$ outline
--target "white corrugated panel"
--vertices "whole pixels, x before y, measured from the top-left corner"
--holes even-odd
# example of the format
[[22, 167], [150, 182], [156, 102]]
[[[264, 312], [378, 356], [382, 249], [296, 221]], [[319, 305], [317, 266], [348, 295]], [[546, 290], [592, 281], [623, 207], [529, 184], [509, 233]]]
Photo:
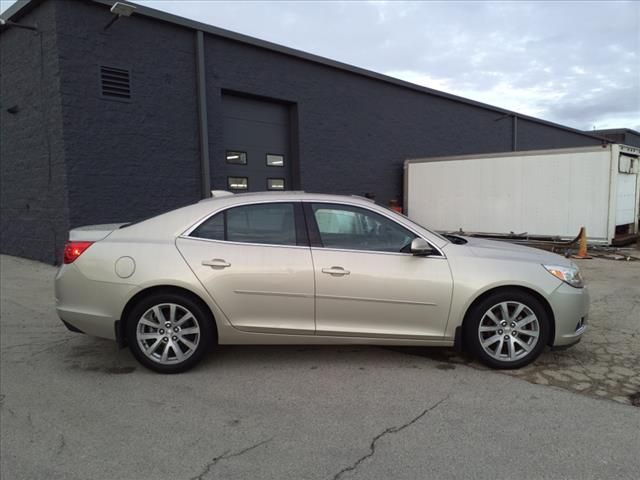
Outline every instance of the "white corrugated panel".
[[408, 215], [418, 222], [437, 230], [457, 230], [461, 228], [466, 232], [519, 233], [526, 232], [533, 235], [558, 235], [564, 237], [574, 237], [582, 225], [586, 226], [590, 238], [607, 239], [610, 164], [608, 151], [505, 156], [501, 157], [414, 163], [408, 163]]

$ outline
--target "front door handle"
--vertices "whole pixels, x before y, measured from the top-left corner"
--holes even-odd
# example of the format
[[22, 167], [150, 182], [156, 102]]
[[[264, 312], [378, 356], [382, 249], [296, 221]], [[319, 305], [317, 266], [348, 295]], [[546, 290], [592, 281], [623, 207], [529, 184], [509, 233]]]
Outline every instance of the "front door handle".
[[333, 266], [329, 268], [322, 268], [322, 272], [334, 276], [345, 276], [350, 274], [350, 271], [346, 270], [342, 267], [338, 266]]
[[215, 269], [223, 269], [231, 266], [231, 264], [227, 262], [223, 259], [215, 258], [217, 259], [208, 260], [204, 260], [201, 262], [203, 266], [207, 266], [211, 267]]

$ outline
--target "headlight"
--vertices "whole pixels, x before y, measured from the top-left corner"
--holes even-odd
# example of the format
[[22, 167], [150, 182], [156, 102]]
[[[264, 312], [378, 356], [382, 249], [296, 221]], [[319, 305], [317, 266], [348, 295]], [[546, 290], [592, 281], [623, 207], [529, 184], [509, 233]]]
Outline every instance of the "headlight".
[[550, 273], [562, 281], [576, 288], [580, 288], [584, 287], [584, 283], [579, 270], [577, 267], [571, 267], [552, 265], [543, 265], [544, 268]]

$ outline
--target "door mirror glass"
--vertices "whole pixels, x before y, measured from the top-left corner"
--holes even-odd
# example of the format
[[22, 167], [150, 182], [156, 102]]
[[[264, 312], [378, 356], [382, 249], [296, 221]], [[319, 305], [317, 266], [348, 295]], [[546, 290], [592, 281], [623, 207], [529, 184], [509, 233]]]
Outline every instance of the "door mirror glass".
[[425, 256], [430, 255], [435, 253], [435, 251], [427, 241], [419, 237], [412, 240], [411, 245], [411, 254], [418, 256]]

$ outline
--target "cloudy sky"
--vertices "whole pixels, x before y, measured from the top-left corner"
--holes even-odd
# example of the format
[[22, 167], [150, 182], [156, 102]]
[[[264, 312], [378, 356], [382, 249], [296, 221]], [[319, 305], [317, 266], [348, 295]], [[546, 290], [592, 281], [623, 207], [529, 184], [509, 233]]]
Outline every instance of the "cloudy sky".
[[[199, 1], [148, 0], [138, 2], [154, 8], [344, 62], [426, 86], [581, 129], [626, 127], [640, 130], [640, 2], [592, 1], [525, 1], [499, 2], [459, 1], [455, 2], [419, 1]], [[3, 10], [14, 2], [1, 0]]]

